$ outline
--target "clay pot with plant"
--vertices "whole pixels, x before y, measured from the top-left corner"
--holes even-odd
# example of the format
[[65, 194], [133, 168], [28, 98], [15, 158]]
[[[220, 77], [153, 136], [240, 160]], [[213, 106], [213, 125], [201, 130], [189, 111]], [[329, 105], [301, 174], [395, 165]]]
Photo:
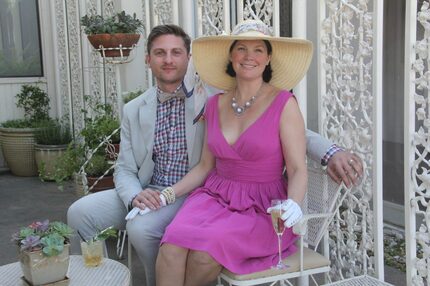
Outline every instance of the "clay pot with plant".
[[136, 14], [134, 12], [133, 16], [129, 15], [123, 11], [110, 17], [105, 18], [99, 15], [92, 15], [90, 16], [86, 15], [81, 18], [81, 26], [85, 27], [84, 31], [93, 47], [100, 52], [103, 57], [125, 57], [129, 56], [130, 52], [136, 45], [140, 37], [139, 33], [143, 28], [143, 22], [136, 18]]
[[34, 145], [36, 162], [38, 169], [40, 178], [43, 180], [55, 180], [55, 175], [54, 177], [56, 161], [66, 152], [68, 145], [72, 142], [72, 138], [69, 126], [66, 122], [66, 120], [61, 121], [57, 120], [48, 120], [41, 124], [39, 129], [36, 131], [35, 136], [36, 144]]
[[85, 168], [88, 190], [90, 192], [97, 192], [105, 190], [114, 188], [113, 174], [114, 168], [113, 162], [107, 160], [104, 155], [94, 154], [89, 160]]
[[0, 131], [0, 141], [2, 145], [3, 155], [8, 166], [13, 174], [19, 176], [37, 176], [37, 170], [34, 147], [35, 139], [35, 133], [42, 122], [49, 120], [49, 104], [50, 100], [46, 92], [36, 85], [23, 85], [20, 92], [16, 96], [17, 101], [16, 106], [24, 110], [24, 118], [7, 121], [1, 124]]

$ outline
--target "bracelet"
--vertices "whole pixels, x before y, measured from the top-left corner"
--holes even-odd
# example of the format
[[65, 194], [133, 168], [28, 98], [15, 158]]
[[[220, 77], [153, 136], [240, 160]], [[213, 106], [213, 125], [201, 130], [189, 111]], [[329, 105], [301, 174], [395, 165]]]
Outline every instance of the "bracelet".
[[133, 204], [132, 206], [133, 201], [138, 195], [140, 193], [138, 193], [134, 195], [129, 202], [128, 206], [129, 212], [132, 208], [133, 210]]
[[176, 196], [174, 191], [172, 187], [170, 186], [162, 190], [161, 193], [166, 199], [167, 204], [169, 205], [174, 203], [175, 202], [175, 198]]

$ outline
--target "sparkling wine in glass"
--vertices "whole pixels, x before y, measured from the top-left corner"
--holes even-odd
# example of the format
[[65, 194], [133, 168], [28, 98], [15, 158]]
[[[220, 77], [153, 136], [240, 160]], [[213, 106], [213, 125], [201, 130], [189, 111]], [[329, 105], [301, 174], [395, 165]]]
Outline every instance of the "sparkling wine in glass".
[[272, 268], [277, 269], [283, 269], [289, 267], [286, 265], [282, 262], [281, 253], [281, 238], [283, 233], [285, 229], [284, 222], [281, 218], [282, 215], [284, 211], [282, 209], [282, 204], [286, 202], [285, 200], [272, 200], [271, 203], [271, 214], [272, 224], [273, 226], [278, 239], [278, 253], [279, 257], [277, 265], [272, 266]]

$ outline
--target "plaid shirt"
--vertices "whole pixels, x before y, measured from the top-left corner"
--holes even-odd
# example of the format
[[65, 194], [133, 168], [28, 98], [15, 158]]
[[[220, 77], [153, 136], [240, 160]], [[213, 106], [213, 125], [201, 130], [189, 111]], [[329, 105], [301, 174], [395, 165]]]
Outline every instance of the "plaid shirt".
[[330, 147], [327, 151], [324, 156], [321, 160], [321, 165], [323, 166], [327, 166], [330, 159], [336, 152], [343, 150], [343, 149], [335, 144], [334, 144], [330, 146]]
[[181, 98], [173, 98], [163, 103], [158, 102], [157, 107], [157, 115], [155, 127], [155, 140], [153, 150], [153, 160], [155, 163], [154, 172], [150, 184], [162, 186], [171, 186], [182, 178], [188, 171], [188, 159], [185, 126], [185, 99]]

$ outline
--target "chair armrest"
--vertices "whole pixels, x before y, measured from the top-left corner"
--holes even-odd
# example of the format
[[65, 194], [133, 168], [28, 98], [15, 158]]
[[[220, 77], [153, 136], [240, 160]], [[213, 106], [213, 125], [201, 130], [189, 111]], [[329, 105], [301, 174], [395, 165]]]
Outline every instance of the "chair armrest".
[[293, 226], [293, 233], [297, 235], [303, 236], [306, 234], [307, 228], [307, 224], [308, 220], [327, 217], [329, 217], [332, 215], [329, 213], [318, 213], [314, 214], [305, 214], [300, 220], [300, 221]]

